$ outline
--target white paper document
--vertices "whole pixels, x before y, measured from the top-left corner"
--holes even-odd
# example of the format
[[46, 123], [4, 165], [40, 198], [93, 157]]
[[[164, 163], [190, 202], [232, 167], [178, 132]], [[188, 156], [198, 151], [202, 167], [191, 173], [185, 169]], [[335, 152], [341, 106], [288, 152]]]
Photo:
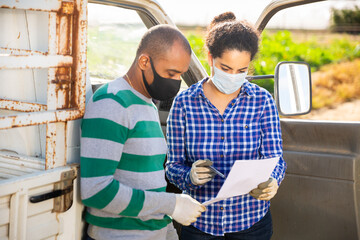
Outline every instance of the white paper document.
[[234, 196], [243, 195], [249, 193], [252, 189], [256, 188], [259, 184], [268, 180], [276, 165], [280, 157], [276, 157], [274, 158], [263, 159], [257, 160], [237, 160], [234, 164], [223, 185], [215, 198], [212, 199], [203, 203], [205, 206]]

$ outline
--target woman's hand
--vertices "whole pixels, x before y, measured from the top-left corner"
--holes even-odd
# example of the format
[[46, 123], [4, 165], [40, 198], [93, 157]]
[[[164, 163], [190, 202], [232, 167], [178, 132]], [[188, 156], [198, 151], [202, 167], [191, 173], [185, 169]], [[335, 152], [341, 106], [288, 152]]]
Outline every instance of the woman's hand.
[[202, 185], [208, 182], [213, 179], [216, 174], [214, 172], [210, 167], [212, 165], [212, 161], [208, 160], [198, 160], [192, 164], [190, 175], [191, 182], [195, 185]]
[[261, 183], [257, 186], [259, 187], [254, 189], [248, 193], [253, 197], [259, 200], [266, 200], [268, 201], [273, 198], [276, 194], [279, 187], [278, 188], [277, 180], [271, 177], [268, 181]]

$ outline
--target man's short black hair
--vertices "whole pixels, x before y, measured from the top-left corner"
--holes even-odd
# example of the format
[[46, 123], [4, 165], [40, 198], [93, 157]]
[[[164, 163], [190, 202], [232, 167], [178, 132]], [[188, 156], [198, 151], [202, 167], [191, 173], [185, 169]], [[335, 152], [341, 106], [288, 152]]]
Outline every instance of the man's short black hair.
[[183, 46], [184, 50], [191, 54], [191, 48], [189, 43], [185, 36], [176, 28], [166, 24], [162, 24], [153, 27], [149, 29], [144, 35], [141, 40], [137, 50], [136, 57], [140, 56], [142, 53], [146, 53], [150, 55], [154, 59], [164, 54], [168, 50], [172, 47], [175, 42], [179, 42]]

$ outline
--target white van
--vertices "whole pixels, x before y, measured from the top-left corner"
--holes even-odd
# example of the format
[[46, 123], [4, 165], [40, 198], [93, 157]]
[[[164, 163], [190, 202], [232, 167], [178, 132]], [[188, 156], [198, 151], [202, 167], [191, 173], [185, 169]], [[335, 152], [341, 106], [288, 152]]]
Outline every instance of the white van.
[[[38, 0], [34, 1], [18, 0], [0, 0], [0, 239], [64, 239], [81, 239], [84, 225], [82, 219], [83, 206], [80, 201], [78, 185], [80, 122], [85, 110], [86, 94], [90, 95], [100, 83], [124, 73], [130, 65], [134, 57], [138, 41], [147, 28], [159, 24], [174, 24], [157, 2], [152, 0], [99, 0], [89, 1], [89, 9], [87, 0]], [[360, 165], [360, 122], [327, 122], [303, 120], [293, 120], [281, 118], [284, 147], [284, 158], [288, 164], [287, 175], [271, 207], [274, 221], [274, 239], [360, 239]], [[311, 110], [311, 79], [308, 64], [295, 62], [285, 62], [278, 65], [273, 76], [253, 76], [248, 79], [275, 78], [275, 97], [279, 111], [284, 116], [304, 114]], [[105, 65], [112, 64], [114, 71], [106, 74], [93, 69], [87, 53], [87, 47], [95, 48], [93, 39], [88, 39], [89, 19], [97, 15], [97, 8], [107, 8], [109, 13], [116, 11], [119, 34], [126, 34], [127, 39], [110, 50], [121, 53], [124, 63], [112, 63], [104, 51], [96, 53], [103, 56]], [[318, 1], [314, 0], [276, 0], [265, 6], [255, 25], [261, 32], [275, 12], [286, 8]], [[189, 86], [208, 75], [193, 53], [189, 71], [183, 75], [183, 87]], [[158, 103], [160, 119], [164, 130], [171, 102]], [[302, 72], [285, 79], [282, 73], [292, 69]], [[111, 22], [104, 27], [112, 28]], [[98, 26], [97, 32], [105, 26]]]

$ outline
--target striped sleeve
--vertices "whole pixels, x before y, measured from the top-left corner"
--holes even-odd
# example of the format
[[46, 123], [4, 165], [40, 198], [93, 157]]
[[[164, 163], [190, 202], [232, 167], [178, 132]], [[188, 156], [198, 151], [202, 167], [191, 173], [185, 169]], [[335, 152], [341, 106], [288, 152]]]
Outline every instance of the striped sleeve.
[[[81, 184], [81, 197], [84, 205], [110, 213], [131, 217], [140, 217], [158, 213], [167, 214], [171, 214], [174, 208], [175, 200], [175, 196], [164, 192], [148, 191], [132, 188], [127, 185], [120, 182], [114, 177], [119, 168], [128, 170], [132, 166], [125, 162], [119, 160], [124, 159], [140, 161], [128, 154], [123, 153], [125, 143], [130, 135], [136, 138], [138, 133], [133, 131], [132, 123], [129, 119], [128, 107], [122, 99], [116, 99], [113, 94], [106, 94], [106, 86], [94, 94], [93, 98], [88, 103], [81, 128], [81, 162], [80, 166]], [[138, 122], [143, 127], [148, 127], [152, 123]], [[156, 207], [149, 207], [154, 205], [154, 201], [158, 203]], [[146, 134], [152, 135], [151, 131]]]

